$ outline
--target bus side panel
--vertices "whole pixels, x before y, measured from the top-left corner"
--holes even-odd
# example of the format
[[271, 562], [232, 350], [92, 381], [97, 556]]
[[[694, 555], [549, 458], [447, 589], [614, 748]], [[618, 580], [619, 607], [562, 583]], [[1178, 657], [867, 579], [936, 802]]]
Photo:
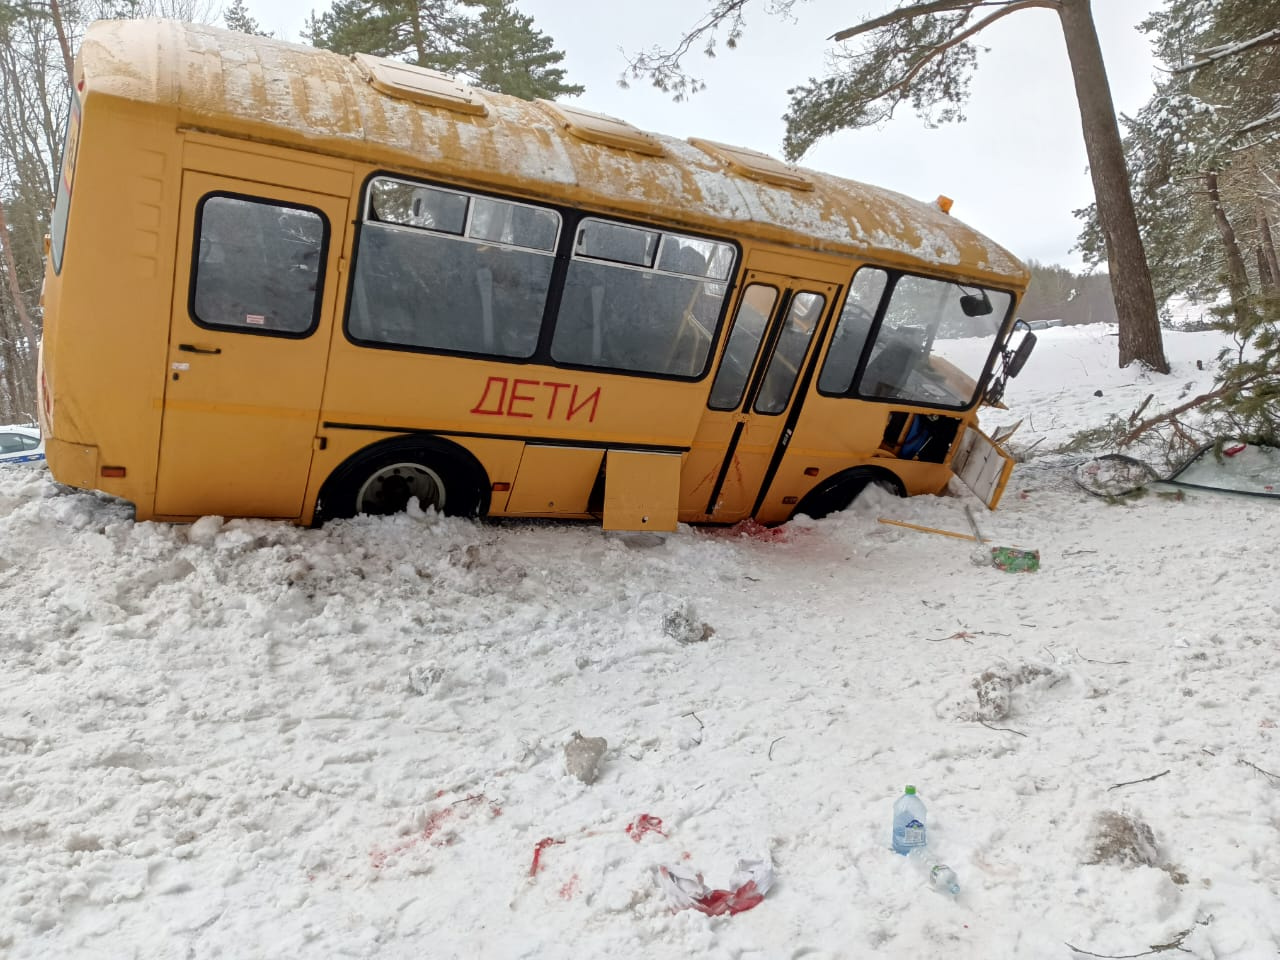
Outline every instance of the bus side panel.
[[[547, 482], [544, 472], [557, 470], [558, 456], [543, 457], [516, 481], [522, 443], [544, 441], [582, 447], [614, 448], [661, 447], [677, 452], [689, 448], [703, 407], [706, 384], [623, 376], [599, 371], [574, 370], [357, 346], [338, 331], [332, 347], [321, 424], [329, 448], [316, 458], [311, 485], [313, 495], [332, 471], [350, 454], [386, 436], [421, 431], [446, 437], [475, 453], [492, 484], [510, 484], [517, 508], [527, 501], [521, 485], [542, 489]], [[568, 498], [553, 514], [582, 515], [575, 498]], [[508, 513], [506, 495], [494, 495], [490, 511], [497, 516]], [[523, 508], [510, 513], [526, 515]]]
[[[49, 466], [55, 478], [77, 485], [91, 486], [134, 502], [139, 520], [150, 518], [159, 438], [178, 205], [180, 153], [172, 114], [156, 109], [90, 93], [85, 97], [77, 167], [61, 275], [48, 272], [42, 370], [48, 390]], [[126, 468], [124, 477], [85, 476], [86, 448], [97, 447], [96, 464]]]

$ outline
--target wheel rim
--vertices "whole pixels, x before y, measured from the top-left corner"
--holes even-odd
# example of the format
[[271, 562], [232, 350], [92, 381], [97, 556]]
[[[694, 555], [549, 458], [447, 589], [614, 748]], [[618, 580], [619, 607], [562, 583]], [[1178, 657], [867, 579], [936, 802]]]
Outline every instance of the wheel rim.
[[443, 511], [446, 493], [443, 481], [433, 469], [416, 462], [401, 462], [384, 466], [371, 474], [358, 491], [355, 507], [358, 514], [387, 515], [405, 511], [410, 497], [416, 497], [421, 508], [433, 507], [438, 511]]

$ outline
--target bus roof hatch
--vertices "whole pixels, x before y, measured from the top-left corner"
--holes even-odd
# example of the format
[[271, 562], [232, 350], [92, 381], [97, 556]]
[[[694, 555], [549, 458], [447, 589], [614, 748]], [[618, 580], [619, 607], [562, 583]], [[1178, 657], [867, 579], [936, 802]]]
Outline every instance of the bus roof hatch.
[[488, 110], [475, 89], [444, 73], [363, 53], [352, 54], [352, 59], [363, 71], [369, 84], [382, 93], [428, 106], [441, 107], [460, 113], [477, 116], [487, 116]]
[[747, 148], [729, 145], [699, 138], [690, 138], [689, 143], [724, 163], [733, 172], [759, 181], [803, 191], [813, 191], [815, 186], [813, 180], [802, 171], [767, 154]]
[[603, 114], [538, 98], [534, 103], [554, 119], [568, 132], [580, 140], [632, 151], [648, 156], [665, 156], [665, 150], [656, 137], [622, 120]]

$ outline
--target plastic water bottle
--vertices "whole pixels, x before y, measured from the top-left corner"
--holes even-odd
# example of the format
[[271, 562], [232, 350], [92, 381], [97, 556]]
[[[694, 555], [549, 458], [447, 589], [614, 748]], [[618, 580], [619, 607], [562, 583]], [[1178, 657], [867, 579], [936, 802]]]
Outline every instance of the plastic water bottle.
[[932, 888], [941, 893], [947, 893], [956, 897], [960, 891], [958, 880], [954, 871], [948, 866], [938, 861], [924, 845], [916, 848], [909, 853], [909, 859], [914, 862]]
[[924, 848], [927, 842], [926, 831], [926, 811], [922, 800], [917, 796], [915, 786], [907, 785], [902, 796], [896, 801], [893, 810], [892, 846], [895, 852], [905, 855], [917, 848]]

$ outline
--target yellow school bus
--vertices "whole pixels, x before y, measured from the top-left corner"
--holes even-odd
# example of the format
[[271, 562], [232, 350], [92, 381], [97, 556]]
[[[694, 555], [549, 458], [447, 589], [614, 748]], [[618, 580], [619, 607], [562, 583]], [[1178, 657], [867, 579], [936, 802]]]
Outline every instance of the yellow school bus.
[[569, 104], [518, 100], [391, 60], [332, 52], [172, 21], [105, 21], [90, 27], [76, 61], [74, 93], [50, 238], [39, 380], [48, 463], [57, 481], [130, 500], [139, 519], [188, 520], [202, 516], [285, 518], [302, 523], [423, 506], [460, 516], [598, 518], [607, 529], [673, 529], [677, 523], [774, 522], [841, 509], [870, 482], [906, 495], [941, 492], [957, 473], [994, 509], [1012, 461], [976, 428], [979, 403], [994, 401], [1026, 353], [1010, 345], [1028, 272], [1012, 255], [947, 214], [945, 201], [922, 202], [714, 141], [665, 137]]

